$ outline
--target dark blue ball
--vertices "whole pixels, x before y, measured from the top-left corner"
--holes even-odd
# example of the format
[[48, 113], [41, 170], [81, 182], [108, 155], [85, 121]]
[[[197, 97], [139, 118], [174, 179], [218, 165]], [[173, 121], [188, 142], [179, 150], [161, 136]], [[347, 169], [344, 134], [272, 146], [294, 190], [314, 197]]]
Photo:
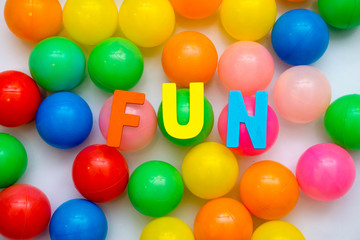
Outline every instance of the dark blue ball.
[[325, 52], [328, 46], [329, 40], [329, 31], [327, 26], [323, 19], [319, 15], [312, 11], [305, 9], [297, 9], [286, 12], [276, 22], [273, 29], [271, 38], [273, 47], [277, 55], [285, 62], [292, 65], [307, 65], [316, 62]]
[[59, 92], [51, 95], [42, 102], [37, 112], [36, 119], [36, 126], [39, 134], [45, 142], [54, 147], [62, 149], [67, 149], [75, 147], [79, 145], [86, 140], [90, 133], [92, 128], [93, 120], [92, 113], [87, 103], [80, 97], [74, 93], [66, 92]]
[[66, 202], [56, 209], [51, 219], [49, 227], [50, 234], [51, 240], [104, 240], [106, 239], [108, 227], [106, 217], [102, 210], [95, 204], [87, 200], [81, 199], [74, 199]]

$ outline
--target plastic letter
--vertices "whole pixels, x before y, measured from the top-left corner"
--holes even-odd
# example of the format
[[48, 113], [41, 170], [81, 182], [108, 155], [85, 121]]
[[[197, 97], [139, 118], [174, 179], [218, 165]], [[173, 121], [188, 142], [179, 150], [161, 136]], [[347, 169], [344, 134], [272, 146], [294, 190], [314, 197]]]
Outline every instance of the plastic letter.
[[177, 114], [176, 91], [176, 83], [163, 83], [163, 100], [162, 104], [163, 110], [163, 116], [164, 126], [168, 134], [175, 138], [180, 139], [188, 139], [196, 137], [201, 131], [203, 127], [204, 123], [204, 83], [190, 83], [189, 92], [190, 90], [190, 111], [189, 122], [185, 125], [180, 125], [177, 120]]
[[118, 147], [120, 146], [123, 128], [123, 126], [127, 126], [136, 127], [138, 126], [140, 121], [140, 117], [136, 115], [126, 114], [125, 112], [127, 103], [143, 105], [145, 101], [145, 93], [140, 93], [127, 91], [115, 90], [112, 104], [110, 121], [107, 141], [107, 145], [111, 147]]
[[267, 118], [268, 100], [268, 95], [266, 91], [259, 91], [256, 93], [255, 112], [255, 116], [249, 116], [245, 105], [244, 100], [240, 91], [229, 91], [228, 120], [227, 135], [226, 146], [229, 148], [236, 148], [239, 146], [240, 124], [243, 123], [245, 124], [254, 148], [257, 149], [265, 149], [266, 147]]

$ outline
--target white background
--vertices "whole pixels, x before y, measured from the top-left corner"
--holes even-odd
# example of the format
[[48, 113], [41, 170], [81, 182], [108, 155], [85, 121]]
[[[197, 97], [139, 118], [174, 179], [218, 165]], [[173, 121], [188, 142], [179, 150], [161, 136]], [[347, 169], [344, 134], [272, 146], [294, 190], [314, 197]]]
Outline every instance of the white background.
[[[49, 197], [53, 211], [61, 204], [70, 199], [81, 197], [73, 185], [71, 174], [72, 163], [77, 153], [88, 145], [106, 143], [99, 131], [98, 117], [101, 106], [110, 95], [97, 88], [87, 77], [83, 84], [73, 90], [87, 101], [93, 111], [94, 123], [90, 137], [80, 146], [70, 150], [61, 150], [50, 147], [38, 135], [34, 122], [21, 127], [12, 129], [0, 127], [0, 132], [10, 133], [16, 137], [25, 145], [28, 155], [28, 168], [19, 183], [31, 184], [41, 189]], [[357, 177], [352, 189], [341, 199], [331, 202], [317, 202], [301, 193], [298, 204], [290, 214], [283, 219], [297, 226], [308, 240], [360, 240], [359, 218], [360, 214], [360, 177]], [[327, 75], [332, 87], [332, 101], [345, 94], [360, 93], [360, 29], [344, 30], [330, 29], [330, 43], [326, 54], [314, 65]], [[294, 171], [299, 157], [307, 148], [317, 143], [330, 142], [323, 127], [323, 118], [309, 124], [299, 125], [288, 122], [279, 116], [280, 130], [278, 140], [269, 151], [259, 157], [239, 157], [240, 176], [248, 166], [259, 160], [271, 159], [282, 163]], [[140, 214], [131, 206], [126, 192], [116, 200], [100, 205], [107, 217], [109, 226], [108, 240], [124, 239], [129, 240], [138, 240], [142, 230], [151, 219]], [[27, 43], [15, 37], [6, 26], [3, 16], [4, 0], [0, 0], [0, 71], [11, 70], [18, 70], [29, 74], [28, 58], [34, 44]], [[142, 151], [124, 154], [131, 172], [142, 163], [151, 160], [165, 160], [180, 170], [182, 161], [189, 148], [182, 148], [167, 141], [158, 130], [152, 143]], [[161, 91], [162, 83], [168, 82], [161, 67], [161, 54], [163, 46], [150, 49], [141, 49], [144, 55], [145, 69], [141, 81], [132, 91], [145, 92], [147, 98], [153, 105], [156, 111], [161, 101]], [[219, 12], [209, 18], [199, 21], [187, 20], [177, 15], [176, 32], [191, 30], [202, 32], [214, 42], [220, 56], [227, 46], [235, 42], [222, 28], [219, 19]], [[213, 130], [207, 141], [221, 142], [217, 131], [217, 118], [227, 102], [227, 90], [221, 85], [217, 73], [205, 88], [205, 95], [212, 104], [215, 115], [215, 122]], [[195, 197], [186, 189], [183, 200], [177, 209], [169, 215], [185, 220], [192, 228], [196, 213], [206, 201]], [[273, 106], [272, 95], [274, 83], [279, 75], [290, 66], [280, 61], [273, 51], [269, 35], [261, 41], [272, 54], [275, 60], [275, 74], [272, 82], [268, 88], [271, 106]], [[310, 1], [303, 3], [289, 3], [284, 0], [278, 0], [278, 16], [288, 10], [295, 8], [308, 8], [317, 12], [317, 3]], [[360, 152], [351, 152], [356, 164], [358, 172], [360, 172]], [[239, 200], [238, 183], [228, 196]], [[36, 239], [49, 239], [48, 229]], [[82, 47], [86, 55], [91, 51], [91, 47]], [[254, 218], [255, 228], [263, 221]], [[121, 0], [115, 0], [119, 8]], [[63, 6], [66, 0], [60, 0]]]

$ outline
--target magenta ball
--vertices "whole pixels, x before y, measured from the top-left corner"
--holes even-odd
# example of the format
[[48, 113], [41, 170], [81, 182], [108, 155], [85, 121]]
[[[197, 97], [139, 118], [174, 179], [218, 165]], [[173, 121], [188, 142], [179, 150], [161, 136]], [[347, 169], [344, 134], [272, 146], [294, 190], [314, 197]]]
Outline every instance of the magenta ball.
[[267, 87], [273, 78], [274, 70], [274, 61], [271, 55], [265, 47], [258, 43], [247, 41], [242, 41], [233, 44], [227, 48], [220, 58], [218, 71], [221, 82], [228, 90], [240, 90], [244, 96], [252, 96], [258, 91], [263, 90]]
[[325, 112], [329, 105], [331, 100], [331, 87], [329, 82], [325, 75], [322, 72], [315, 68], [310, 66], [297, 66], [289, 69], [282, 73], [275, 84], [274, 91], [273, 93], [275, 106], [279, 113], [287, 120], [297, 123], [307, 123], [316, 120]]
[[[155, 135], [157, 127], [157, 118], [156, 113], [152, 105], [146, 99], [144, 105], [131, 104], [127, 104], [125, 113], [140, 116], [140, 122], [138, 127], [123, 126], [122, 138], [120, 146], [118, 149], [121, 151], [127, 151], [131, 152], [140, 150], [149, 144], [152, 140]], [[110, 120], [113, 97], [110, 97], [104, 104], [100, 112], [99, 119], [99, 124], [101, 132], [105, 139], [107, 139]]]
[[344, 149], [337, 145], [329, 143], [321, 143], [323, 144], [318, 144], [311, 147], [303, 153], [298, 162], [296, 170], [296, 176], [300, 187], [304, 193], [315, 200], [324, 201], [331, 201], [340, 198], [349, 191], [355, 179], [356, 173], [356, 168], [353, 160], [350, 154]]
[[[237, 154], [247, 156], [253, 156], [261, 154], [268, 150], [273, 145], [276, 140], [278, 135], [279, 127], [278, 120], [276, 115], [272, 108], [268, 106], [267, 132], [267, 145], [265, 149], [254, 149], [250, 137], [246, 128], [245, 124], [241, 124], [240, 128], [239, 147], [235, 148], [229, 148]], [[222, 111], [219, 117], [218, 124], [218, 130], [222, 141], [226, 144], [227, 129], [228, 111], [228, 105], [226, 105]], [[249, 116], [254, 116], [255, 108], [255, 97], [244, 97], [245, 105]]]

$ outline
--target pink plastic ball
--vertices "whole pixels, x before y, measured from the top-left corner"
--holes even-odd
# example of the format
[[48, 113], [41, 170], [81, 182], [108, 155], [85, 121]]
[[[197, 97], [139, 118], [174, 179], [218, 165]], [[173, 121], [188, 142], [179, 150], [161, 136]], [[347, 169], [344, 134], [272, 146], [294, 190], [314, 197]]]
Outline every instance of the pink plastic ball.
[[325, 75], [316, 68], [309, 66], [297, 66], [289, 69], [282, 73], [276, 83], [274, 89], [274, 101], [276, 108], [284, 118], [290, 121], [298, 123], [307, 123], [315, 120], [323, 114], [329, 106], [331, 98], [331, 87]]
[[328, 143], [321, 143], [323, 144], [318, 144], [311, 147], [303, 153], [298, 162], [296, 170], [296, 176], [300, 187], [306, 195], [316, 200], [323, 201], [331, 201], [339, 198], [346, 194], [353, 184], [356, 174], [356, 168], [353, 160], [350, 154], [342, 148], [334, 144]]
[[274, 70], [274, 61], [271, 55], [265, 47], [258, 43], [247, 41], [242, 41], [233, 44], [227, 48], [220, 58], [218, 71], [221, 82], [228, 90], [240, 90], [244, 96], [252, 96], [258, 91], [263, 90], [267, 87], [273, 78]]
[[[265, 149], [254, 149], [249, 134], [244, 123], [241, 123], [240, 128], [239, 146], [236, 148], [229, 148], [237, 154], [247, 156], [253, 156], [261, 154], [268, 150], [273, 145], [276, 140], [278, 135], [279, 127], [278, 120], [276, 115], [272, 108], [268, 105], [267, 134], [267, 145]], [[228, 111], [228, 105], [226, 105], [222, 111], [219, 117], [218, 124], [218, 130], [221, 138], [224, 144], [226, 144], [227, 131]], [[255, 108], [255, 97], [244, 97], [245, 105], [249, 116], [254, 116]]]
[[[131, 152], [140, 150], [149, 144], [152, 140], [155, 135], [157, 128], [157, 118], [156, 113], [152, 105], [146, 99], [144, 105], [131, 104], [127, 104], [125, 113], [140, 116], [140, 122], [138, 127], [134, 127], [126, 126], [123, 127], [122, 140], [119, 149], [121, 151], [127, 151]], [[99, 124], [101, 132], [105, 139], [107, 139], [108, 132], [110, 120], [112, 103], [113, 97], [110, 97], [104, 104], [100, 112], [99, 119]]]

